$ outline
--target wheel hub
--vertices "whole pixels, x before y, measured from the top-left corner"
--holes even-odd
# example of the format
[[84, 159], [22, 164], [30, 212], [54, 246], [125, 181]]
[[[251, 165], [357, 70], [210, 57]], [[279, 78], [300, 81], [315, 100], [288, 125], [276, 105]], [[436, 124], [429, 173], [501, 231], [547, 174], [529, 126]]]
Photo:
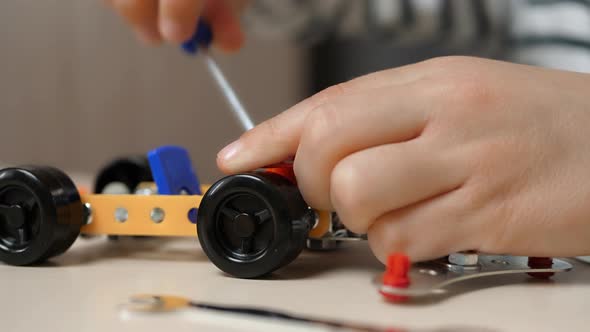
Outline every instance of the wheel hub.
[[265, 251], [272, 239], [274, 226], [272, 222], [266, 222], [273, 218], [265, 202], [255, 195], [246, 193], [231, 196], [221, 204], [217, 230], [217, 235], [223, 244], [228, 254], [242, 259], [246, 255], [253, 258]]
[[[14, 187], [10, 187], [0, 191], [0, 249], [12, 252], [20, 251], [28, 247], [29, 243], [38, 231], [38, 213], [36, 213], [38, 208], [31, 193], [21, 188]], [[31, 218], [31, 222], [26, 222], [29, 215]]]
[[25, 223], [25, 216], [24, 211], [21, 206], [17, 205], [8, 206], [0, 204], [0, 223], [2, 223], [13, 229], [17, 229], [23, 227]]
[[236, 235], [242, 238], [246, 238], [250, 237], [255, 233], [256, 227], [256, 222], [253, 217], [246, 213], [239, 213], [234, 219], [234, 230], [236, 233]]

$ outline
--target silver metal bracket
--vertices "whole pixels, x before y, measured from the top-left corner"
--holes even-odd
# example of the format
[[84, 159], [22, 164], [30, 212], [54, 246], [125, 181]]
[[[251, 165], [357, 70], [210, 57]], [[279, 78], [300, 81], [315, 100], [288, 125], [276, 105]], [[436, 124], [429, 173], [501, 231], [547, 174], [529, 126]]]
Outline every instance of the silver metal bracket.
[[409, 272], [408, 277], [411, 283], [405, 288], [399, 288], [382, 284], [382, 275], [377, 276], [374, 280], [374, 283], [382, 294], [395, 296], [412, 297], [419, 297], [431, 295], [443, 294], [447, 292], [446, 288], [450, 285], [466, 280], [471, 279], [504, 274], [537, 273], [555, 273], [569, 271], [574, 267], [569, 263], [563, 260], [557, 259], [553, 259], [550, 267], [538, 268], [533, 268], [529, 267], [529, 257], [523, 256], [483, 255], [478, 255], [477, 263], [473, 265], [462, 265], [449, 263], [449, 259], [447, 257], [431, 261], [413, 264]]
[[[325, 251], [334, 250], [340, 247], [343, 242], [354, 242], [367, 240], [366, 234], [355, 234], [348, 231], [340, 221], [338, 215], [333, 211], [330, 215], [330, 221], [329, 230], [320, 238], [308, 238], [306, 244], [307, 248], [314, 251]], [[310, 208], [314, 212], [316, 224], [319, 222], [319, 217], [318, 212]]]
[[313, 250], [322, 251], [333, 250], [338, 249], [343, 242], [356, 242], [366, 240], [366, 235], [356, 236], [351, 236], [347, 234], [346, 230], [341, 230], [334, 232], [329, 232], [321, 238], [308, 238], [306, 245], [308, 249]]

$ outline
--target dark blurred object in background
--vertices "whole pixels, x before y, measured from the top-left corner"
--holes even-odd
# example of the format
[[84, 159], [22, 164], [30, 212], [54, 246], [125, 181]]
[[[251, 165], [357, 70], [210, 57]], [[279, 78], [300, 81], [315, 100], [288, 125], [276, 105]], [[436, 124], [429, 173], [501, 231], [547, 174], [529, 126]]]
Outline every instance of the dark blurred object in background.
[[443, 43], [425, 45], [407, 46], [394, 45], [372, 40], [351, 40], [347, 41], [337, 40], [329, 40], [319, 44], [311, 49], [308, 66], [309, 88], [309, 94], [320, 91], [332, 85], [347, 81], [353, 78], [376, 71], [417, 62], [439, 56], [456, 55], [466, 55], [481, 56], [499, 59], [504, 58], [504, 50], [500, 47], [491, 48], [486, 44], [482, 45], [470, 45], [459, 47]]

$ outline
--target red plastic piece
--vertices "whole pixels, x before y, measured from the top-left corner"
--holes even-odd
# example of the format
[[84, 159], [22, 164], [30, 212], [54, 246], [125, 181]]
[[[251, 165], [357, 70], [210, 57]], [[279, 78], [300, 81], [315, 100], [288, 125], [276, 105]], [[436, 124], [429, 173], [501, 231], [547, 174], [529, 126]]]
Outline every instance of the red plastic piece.
[[[551, 268], [553, 263], [552, 258], [548, 257], [528, 257], [528, 266], [531, 268]], [[547, 279], [551, 278], [554, 274], [554, 272], [533, 272], [529, 273], [526, 273], [532, 277], [542, 279]]]
[[[383, 276], [382, 283], [383, 285], [397, 288], [407, 288], [410, 284], [409, 276], [408, 276], [411, 264], [408, 256], [401, 253], [394, 253], [389, 256], [387, 260], [386, 270]], [[408, 296], [395, 295], [386, 293], [380, 290], [380, 292], [385, 299], [392, 302], [402, 302], [407, 300]]]
[[286, 178], [292, 182], [292, 183], [297, 184], [293, 168], [293, 164], [292, 161], [286, 161], [281, 163], [275, 164], [265, 167], [265, 171], [268, 172], [277, 174], [282, 176]]

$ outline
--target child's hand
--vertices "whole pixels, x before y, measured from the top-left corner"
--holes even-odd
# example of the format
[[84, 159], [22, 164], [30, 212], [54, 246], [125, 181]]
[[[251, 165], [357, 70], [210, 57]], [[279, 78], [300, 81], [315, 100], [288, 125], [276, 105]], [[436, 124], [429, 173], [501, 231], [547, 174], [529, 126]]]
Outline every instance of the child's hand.
[[431, 259], [456, 251], [474, 249], [483, 252], [538, 256], [570, 256], [590, 253], [590, 85], [590, 75], [550, 70], [480, 59], [452, 57], [436, 59], [413, 65], [371, 74], [328, 89], [260, 125], [220, 152], [218, 162], [220, 168], [227, 173], [245, 171], [283, 160], [295, 154], [295, 171], [303, 197], [313, 207], [337, 211], [345, 225], [352, 231], [368, 234], [371, 247], [381, 262], [390, 252], [406, 252], [415, 260]]
[[249, 2], [249, 0], [104, 0], [132, 26], [140, 39], [148, 43], [156, 44], [164, 40], [175, 43], [182, 43], [191, 37], [194, 32], [198, 19], [203, 16], [211, 26], [214, 36], [214, 45], [225, 51], [236, 51], [242, 46], [244, 39], [243, 31], [240, 26], [239, 15]]

